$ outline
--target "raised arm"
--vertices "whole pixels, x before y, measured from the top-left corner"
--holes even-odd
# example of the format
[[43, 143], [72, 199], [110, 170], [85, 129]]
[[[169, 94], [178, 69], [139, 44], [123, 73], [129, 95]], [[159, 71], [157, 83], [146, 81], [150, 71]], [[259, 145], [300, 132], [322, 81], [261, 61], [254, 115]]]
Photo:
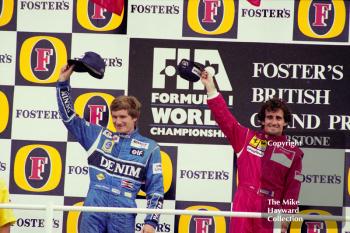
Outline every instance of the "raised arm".
[[78, 116], [75, 112], [74, 107], [72, 100], [71, 93], [71, 88], [69, 82], [70, 77], [73, 71], [74, 66], [75, 65], [71, 66], [66, 65], [62, 67], [60, 75], [57, 84], [57, 95], [58, 107], [60, 115], [64, 124], [70, 133], [72, 133], [78, 142], [83, 146], [85, 150], [89, 150], [99, 135], [103, 128], [100, 126], [91, 124]]
[[220, 128], [227, 138], [237, 154], [243, 148], [245, 139], [249, 129], [241, 125], [232, 114], [229, 110], [225, 101], [221, 94], [217, 91], [212, 74], [205, 70], [201, 75], [201, 81], [205, 87], [207, 91], [208, 97], [208, 105], [212, 112], [215, 120], [218, 124]]

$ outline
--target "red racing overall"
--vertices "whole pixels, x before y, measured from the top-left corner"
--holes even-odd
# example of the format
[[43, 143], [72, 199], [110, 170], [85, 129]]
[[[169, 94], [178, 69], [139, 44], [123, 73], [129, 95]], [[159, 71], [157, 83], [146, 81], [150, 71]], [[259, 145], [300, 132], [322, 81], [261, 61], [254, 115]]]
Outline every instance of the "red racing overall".
[[[267, 135], [262, 131], [260, 132], [254, 131], [241, 125], [231, 113], [228, 109], [226, 103], [221, 94], [208, 99], [208, 105], [212, 112], [216, 121], [232, 146], [237, 156], [238, 178], [238, 186], [234, 198], [232, 209], [233, 211], [256, 212], [271, 212], [281, 208], [289, 213], [297, 213], [298, 198], [302, 179], [301, 173], [303, 152], [288, 140], [285, 135], [279, 136], [271, 136]], [[230, 225], [230, 233], [273, 233], [273, 221], [261, 218], [232, 218]]]

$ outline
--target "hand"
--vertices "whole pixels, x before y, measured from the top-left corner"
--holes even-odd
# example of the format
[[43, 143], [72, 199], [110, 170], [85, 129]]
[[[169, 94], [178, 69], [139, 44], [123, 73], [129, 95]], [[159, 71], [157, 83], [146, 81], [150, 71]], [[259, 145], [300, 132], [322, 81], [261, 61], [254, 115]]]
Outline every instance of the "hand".
[[66, 65], [64, 65], [61, 69], [59, 77], [59, 82], [63, 82], [69, 79], [73, 71], [74, 65], [70, 66], [69, 67], [67, 63]]
[[217, 91], [215, 85], [213, 77], [213, 74], [209, 73], [207, 70], [203, 70], [205, 71], [202, 71], [201, 76], [201, 81], [205, 87], [207, 91], [208, 95], [210, 93], [216, 92]]
[[141, 233], [155, 233], [155, 229], [153, 228], [154, 227], [148, 224], [144, 224], [143, 228], [142, 229]]
[[289, 224], [290, 223], [285, 221], [281, 223], [281, 233], [287, 233], [288, 228]]

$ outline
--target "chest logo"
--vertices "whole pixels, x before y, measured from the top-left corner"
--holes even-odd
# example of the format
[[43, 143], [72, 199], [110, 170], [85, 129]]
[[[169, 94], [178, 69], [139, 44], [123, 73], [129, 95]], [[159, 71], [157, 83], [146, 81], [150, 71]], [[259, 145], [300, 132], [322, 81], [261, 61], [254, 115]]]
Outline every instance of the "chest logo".
[[250, 141], [248, 146], [247, 147], [247, 151], [259, 157], [263, 157], [268, 144], [267, 141], [268, 140], [262, 140], [254, 136]]
[[135, 149], [133, 147], [130, 151], [131, 156], [132, 155], [143, 156], [144, 155], [144, 151], [139, 149]]
[[148, 149], [149, 145], [149, 143], [142, 142], [135, 139], [132, 139], [131, 144], [129, 144], [133, 147], [141, 149]]
[[295, 154], [295, 152], [284, 148], [282, 147], [274, 147], [274, 150], [271, 156], [271, 160], [276, 162], [288, 168], [290, 168], [294, 158]]
[[106, 139], [103, 144], [102, 149], [103, 151], [107, 153], [111, 153], [113, 148], [114, 142], [115, 141]]

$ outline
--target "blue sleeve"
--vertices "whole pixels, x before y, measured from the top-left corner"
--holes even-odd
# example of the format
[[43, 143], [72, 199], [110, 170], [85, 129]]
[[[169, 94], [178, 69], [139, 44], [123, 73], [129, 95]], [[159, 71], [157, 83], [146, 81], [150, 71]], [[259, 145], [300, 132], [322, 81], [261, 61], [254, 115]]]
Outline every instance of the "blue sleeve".
[[73, 134], [77, 141], [83, 146], [85, 150], [89, 150], [89, 149], [93, 144], [96, 140], [98, 136], [103, 128], [100, 126], [92, 124], [81, 118], [75, 113], [74, 106], [72, 102], [71, 93], [71, 88], [69, 84], [69, 80], [64, 82], [57, 82], [57, 95], [58, 109], [63, 122], [69, 132]]
[[[163, 176], [161, 162], [160, 149], [157, 144], [155, 148], [154, 148], [148, 164], [147, 171], [147, 175], [146, 180], [145, 187], [147, 202], [147, 208], [154, 209], [162, 209], [163, 207], [164, 190], [163, 183]], [[144, 222], [151, 225], [155, 228], [157, 227], [159, 219], [160, 214], [148, 214], [146, 217]]]

